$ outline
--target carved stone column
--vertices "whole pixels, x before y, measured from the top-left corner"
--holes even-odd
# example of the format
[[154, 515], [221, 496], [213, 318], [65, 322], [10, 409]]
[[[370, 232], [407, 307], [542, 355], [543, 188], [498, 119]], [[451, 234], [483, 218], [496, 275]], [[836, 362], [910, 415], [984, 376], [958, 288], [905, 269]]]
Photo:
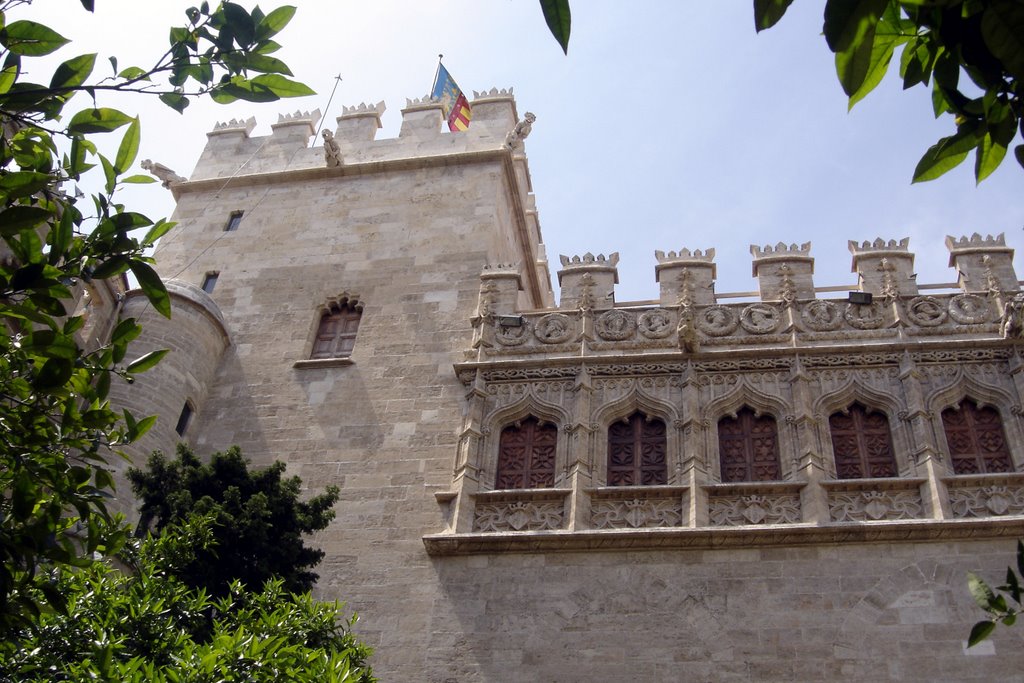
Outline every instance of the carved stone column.
[[709, 525], [708, 497], [705, 485], [710, 483], [708, 473], [708, 455], [704, 435], [705, 428], [703, 424], [698, 382], [695, 369], [691, 361], [684, 370], [681, 380], [682, 394], [680, 412], [684, 417], [676, 423], [675, 427], [679, 430], [679, 442], [681, 446], [681, 458], [678, 464], [678, 472], [673, 483], [688, 487], [688, 492], [683, 501], [683, 517], [682, 524], [691, 528]]
[[570, 497], [569, 530], [580, 530], [590, 528], [591, 507], [590, 496], [587, 490], [593, 486], [593, 445], [595, 440], [590, 420], [594, 391], [591, 377], [585, 365], [578, 372], [574, 389], [575, 399], [573, 423], [568, 426], [567, 481], [572, 490]]
[[452, 503], [451, 520], [451, 530], [455, 533], [468, 533], [472, 531], [475, 511], [473, 496], [480, 488], [480, 473], [481, 451], [483, 444], [483, 430], [482, 423], [487, 395], [486, 387], [481, 373], [478, 369], [466, 395], [468, 406], [460, 432], [454, 474], [454, 488], [456, 496]]
[[948, 473], [935, 440], [933, 420], [934, 416], [926, 410], [920, 381], [921, 375], [910, 355], [906, 353], [900, 361], [899, 376], [908, 410], [903, 419], [910, 424], [912, 449], [911, 457], [915, 463], [918, 476], [926, 477], [926, 481], [921, 487], [921, 497], [924, 504], [926, 516], [936, 519], [946, 519], [951, 517], [948, 495], [943, 479]]
[[806, 481], [807, 485], [800, 490], [803, 521], [820, 525], [830, 523], [827, 492], [821, 485], [822, 480], [829, 478], [823, 455], [819, 421], [813, 412], [814, 381], [797, 356], [789, 379], [792, 398], [793, 414], [786, 419], [792, 419], [797, 451], [796, 478]]

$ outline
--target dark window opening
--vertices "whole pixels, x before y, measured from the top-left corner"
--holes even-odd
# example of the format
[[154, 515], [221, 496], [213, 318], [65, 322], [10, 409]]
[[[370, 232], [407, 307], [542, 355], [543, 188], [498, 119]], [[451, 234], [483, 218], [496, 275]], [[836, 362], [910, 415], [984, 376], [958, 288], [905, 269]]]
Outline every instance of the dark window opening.
[[958, 474], [975, 474], [1013, 472], [1012, 460], [999, 413], [991, 407], [980, 407], [973, 401], [968, 399], [962, 402], [959, 409], [949, 408], [943, 411], [941, 416], [954, 472]]
[[665, 423], [659, 419], [646, 417], [638, 411], [624, 421], [615, 422], [608, 429], [608, 465], [607, 482], [608, 486], [663, 485], [667, 483], [667, 461], [666, 428]]
[[322, 315], [311, 355], [312, 359], [349, 357], [352, 352], [361, 316], [361, 311], [347, 305], [336, 305]]
[[531, 417], [503, 429], [500, 436], [498, 462], [495, 485], [495, 489], [550, 488], [554, 486], [557, 428], [551, 424], [542, 424], [537, 418]]
[[204, 277], [202, 288], [204, 292], [209, 293], [213, 292], [218, 280], [219, 274], [218, 272], [208, 272]]
[[224, 229], [226, 231], [234, 231], [238, 229], [243, 216], [244, 211], [238, 210], [240, 211], [235, 211], [230, 214], [228, 221]]
[[888, 419], [882, 413], [872, 412], [858, 403], [854, 403], [845, 413], [837, 412], [830, 417], [829, 422], [838, 479], [862, 478], [897, 477], [897, 469]]
[[193, 410], [191, 404], [187, 401], [183, 406], [176, 425], [175, 430], [179, 436], [183, 436], [188, 428], [190, 422], [193, 414]]
[[781, 479], [781, 473], [776, 422], [771, 416], [763, 416], [757, 417], [752, 409], [744, 407], [735, 418], [727, 417], [720, 420], [718, 426], [721, 477], [722, 483], [772, 481]]

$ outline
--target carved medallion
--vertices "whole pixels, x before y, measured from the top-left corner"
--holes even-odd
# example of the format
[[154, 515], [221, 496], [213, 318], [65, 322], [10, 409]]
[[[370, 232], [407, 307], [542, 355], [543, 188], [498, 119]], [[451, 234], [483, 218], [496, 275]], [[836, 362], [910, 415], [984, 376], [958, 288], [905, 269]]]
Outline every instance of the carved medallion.
[[641, 335], [650, 339], [660, 339], [668, 337], [674, 330], [671, 313], [667, 309], [658, 308], [644, 312], [640, 317], [638, 326]]
[[572, 336], [573, 328], [571, 321], [568, 316], [558, 313], [553, 313], [544, 316], [537, 322], [534, 331], [535, 337], [540, 341], [544, 343], [551, 344], [562, 343], [568, 340]]
[[632, 336], [636, 327], [636, 320], [632, 314], [622, 310], [612, 309], [599, 316], [595, 323], [595, 329], [599, 337], [605, 340], [614, 341], [624, 340]]
[[884, 310], [881, 303], [873, 302], [870, 304], [848, 304], [844, 316], [847, 322], [853, 327], [857, 329], [866, 330], [876, 329], [882, 327], [885, 322]]
[[981, 324], [989, 321], [990, 311], [988, 300], [981, 296], [973, 294], [960, 294], [951, 298], [949, 305], [949, 315], [956, 322], [960, 324]]
[[747, 331], [754, 334], [766, 334], [772, 332], [779, 326], [780, 318], [778, 311], [775, 307], [764, 303], [756, 303], [747, 306], [743, 309], [740, 315], [740, 325]]
[[521, 345], [527, 340], [528, 336], [529, 321], [523, 319], [522, 323], [519, 327], [503, 326], [496, 321], [494, 324], [495, 338], [499, 343], [505, 346], [516, 346]]
[[710, 336], [718, 337], [732, 334], [737, 328], [739, 321], [733, 310], [721, 305], [714, 305], [706, 308], [697, 315], [698, 326], [701, 330]]
[[843, 319], [841, 311], [835, 303], [824, 300], [814, 300], [805, 305], [801, 313], [801, 319], [807, 328], [814, 331], [834, 331], [840, 327]]
[[913, 299], [906, 305], [906, 312], [911, 321], [920, 326], [929, 327], [940, 325], [946, 320], [947, 316], [945, 308], [941, 302], [935, 298], [930, 296], [921, 296]]

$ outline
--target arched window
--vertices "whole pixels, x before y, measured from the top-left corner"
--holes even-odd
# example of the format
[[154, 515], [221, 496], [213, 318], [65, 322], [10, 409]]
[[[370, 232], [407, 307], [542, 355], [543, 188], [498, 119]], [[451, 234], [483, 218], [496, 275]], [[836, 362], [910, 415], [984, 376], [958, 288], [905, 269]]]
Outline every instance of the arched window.
[[839, 479], [890, 477], [898, 476], [888, 419], [881, 412], [871, 412], [861, 404], [855, 403], [845, 412], [837, 412], [830, 417], [829, 422], [837, 473]]
[[549, 488], [554, 486], [557, 428], [551, 424], [543, 424], [536, 418], [530, 417], [506, 427], [502, 430], [499, 441], [499, 451], [495, 489]]
[[1013, 470], [1009, 449], [998, 412], [990, 407], [979, 407], [974, 401], [967, 399], [961, 403], [959, 409], [949, 408], [943, 411], [941, 416], [955, 474], [974, 474], [1008, 472]]
[[342, 358], [350, 356], [354, 346], [361, 315], [361, 309], [347, 303], [343, 304], [333, 304], [321, 317], [311, 356], [312, 359], [335, 358]]
[[649, 418], [638, 412], [623, 421], [616, 422], [608, 428], [608, 461], [607, 484], [611, 486], [652, 485], [662, 485], [667, 483], [666, 438], [666, 425], [661, 419]]
[[718, 425], [721, 477], [723, 483], [780, 480], [781, 473], [776, 422], [771, 416], [756, 417], [752, 409], [745, 407], [737, 413], [736, 418], [726, 417], [721, 419]]

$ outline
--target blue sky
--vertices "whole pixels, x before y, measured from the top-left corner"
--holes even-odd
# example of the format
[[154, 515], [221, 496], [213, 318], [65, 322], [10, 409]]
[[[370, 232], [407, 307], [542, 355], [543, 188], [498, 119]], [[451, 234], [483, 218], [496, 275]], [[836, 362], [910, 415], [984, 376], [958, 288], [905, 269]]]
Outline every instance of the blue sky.
[[[536, 0], [449, 0], [445, 2], [298, 0], [296, 20], [279, 36], [284, 48], [279, 54], [319, 96], [264, 105], [195, 103], [183, 117], [156, 103], [100, 101], [143, 116], [142, 158], [154, 158], [188, 176], [215, 121], [254, 114], [260, 124], [254, 134], [266, 134], [280, 112], [325, 108], [336, 73], [344, 79], [326, 116], [331, 123], [345, 105], [384, 100], [388, 108], [379, 137], [396, 136], [405, 99], [425, 95], [431, 86], [438, 52], [465, 92], [513, 86], [520, 114], [532, 110], [538, 117], [526, 146], [546, 245], [554, 274], [560, 254], [620, 252], [618, 301], [656, 298], [653, 250], [717, 249], [718, 292], [754, 290], [748, 246], [812, 241], [817, 286], [853, 284], [847, 240], [910, 237], [920, 283], [954, 281], [943, 236], [1004, 232], [1011, 247], [1024, 249], [1024, 171], [1011, 159], [979, 187], [974, 184], [972, 159], [937, 181], [911, 186], [912, 171], [921, 154], [940, 137], [953, 132], [950, 118], [933, 119], [928, 91], [920, 87], [904, 92], [895, 72], [849, 113], [821, 32], [821, 2], [796, 3], [776, 28], [755, 34], [750, 0], [625, 3], [608, 0], [577, 0], [573, 4], [573, 29], [568, 57], [548, 34]], [[167, 27], [182, 20], [189, 3], [98, 0], [95, 18], [87, 16], [77, 0], [52, 0], [27, 8], [76, 41], [58, 54], [62, 59], [91, 50], [118, 55], [121, 66], [153, 62], [166, 44]], [[154, 217], [171, 213], [173, 201], [158, 185], [132, 189], [123, 199]], [[1016, 258], [1018, 276], [1024, 275], [1024, 260]]]

